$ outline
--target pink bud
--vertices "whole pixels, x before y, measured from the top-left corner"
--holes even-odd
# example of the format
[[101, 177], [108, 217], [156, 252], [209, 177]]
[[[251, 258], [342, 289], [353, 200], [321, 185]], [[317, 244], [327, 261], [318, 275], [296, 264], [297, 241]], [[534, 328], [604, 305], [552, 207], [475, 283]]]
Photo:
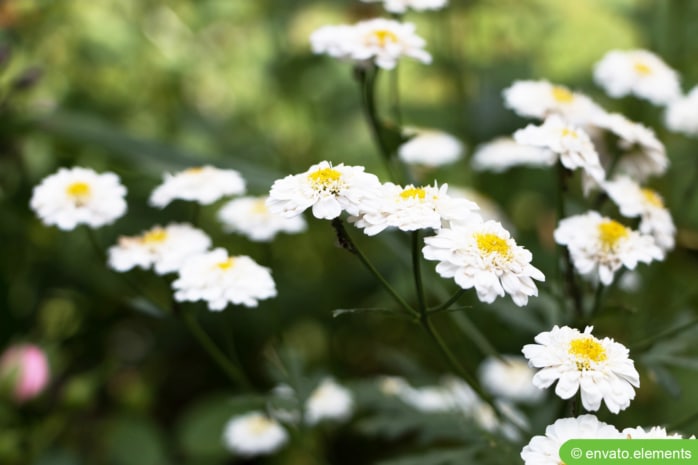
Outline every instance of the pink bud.
[[8, 348], [0, 359], [0, 383], [11, 385], [14, 399], [19, 403], [32, 399], [41, 393], [49, 382], [50, 370], [46, 356], [42, 349], [32, 344], [19, 344]]

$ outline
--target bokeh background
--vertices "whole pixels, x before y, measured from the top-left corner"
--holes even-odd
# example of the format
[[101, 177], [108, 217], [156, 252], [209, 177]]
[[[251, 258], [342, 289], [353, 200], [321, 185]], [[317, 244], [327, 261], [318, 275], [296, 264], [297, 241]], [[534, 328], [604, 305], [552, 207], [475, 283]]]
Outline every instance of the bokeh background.
[[[299, 387], [329, 373], [359, 391], [379, 374], [404, 375], [416, 384], [433, 382], [449, 369], [417, 326], [379, 314], [359, 313], [333, 318], [336, 309], [390, 306], [386, 294], [354, 257], [339, 248], [329, 223], [309, 218], [309, 231], [261, 245], [222, 231], [213, 206], [202, 211], [201, 225], [220, 247], [249, 255], [272, 269], [280, 296], [253, 309], [231, 308], [215, 314], [199, 308], [202, 325], [223, 348], [236, 351], [257, 392], [244, 392], [227, 380], [201, 350], [178, 319], [147, 303], [110, 269], [83, 229], [67, 233], [43, 226], [28, 207], [32, 186], [61, 166], [84, 166], [117, 172], [128, 189], [129, 213], [115, 224], [97, 231], [98, 249], [158, 223], [190, 218], [190, 206], [176, 203], [160, 211], [147, 206], [147, 197], [166, 172], [203, 164], [236, 169], [245, 176], [251, 194], [265, 194], [276, 178], [301, 171], [321, 160], [361, 165], [387, 179], [361, 112], [358, 87], [349, 64], [311, 54], [308, 37], [315, 28], [385, 15], [380, 6], [351, 0], [99, 0], [0, 0], [0, 348], [17, 341], [36, 341], [49, 351], [54, 378], [47, 394], [24, 406], [0, 403], [0, 463], [55, 465], [110, 464], [133, 465], [239, 463], [220, 445], [221, 422], [291, 376]], [[693, 187], [698, 180], [698, 142], [663, 129], [661, 109], [632, 98], [611, 101], [592, 81], [592, 67], [609, 49], [647, 48], [680, 72], [685, 92], [698, 83], [698, 3], [690, 0], [589, 0], [574, 2], [551, 0], [453, 0], [446, 11], [408, 14], [435, 59], [431, 66], [405, 61], [398, 70], [404, 124], [439, 128], [458, 136], [469, 148], [528, 124], [503, 107], [501, 91], [517, 79], [547, 79], [587, 93], [608, 109], [653, 127], [667, 148], [672, 168], [652, 185], [663, 194], [679, 228], [678, 247], [664, 262], [642, 267], [637, 291], [611, 290], [595, 333], [608, 334], [631, 347], [642, 376], [642, 386], [632, 407], [615, 418], [602, 411], [600, 417], [622, 426], [665, 424], [693, 434], [698, 428], [696, 333], [692, 328], [698, 301], [698, 201]], [[546, 276], [554, 276], [554, 172], [520, 167], [501, 174], [473, 172], [467, 157], [456, 165], [422, 174], [424, 180], [475, 189], [496, 203]], [[352, 421], [323, 431], [314, 438], [329, 464], [397, 463], [463, 463], [410, 458], [469, 440], [418, 416], [396, 425], [378, 421], [381, 406], [368, 395]], [[519, 353], [521, 346], [564, 316], [545, 293], [522, 310], [504, 300], [485, 306], [469, 293], [462, 301], [469, 319], [504, 353]], [[392, 232], [371, 239], [354, 235], [396, 287], [411, 295], [408, 241]], [[465, 366], [475, 369], [484, 356], [459, 329], [457, 316], [446, 314], [436, 320]], [[170, 292], [163, 280], [135, 270], [129, 277], [140, 282], [155, 302], [168, 302]], [[539, 434], [561, 407], [553, 398], [531, 413], [532, 431]], [[455, 289], [426, 266], [431, 301], [442, 299]], [[279, 456], [251, 463], [311, 463], [299, 448], [292, 448]], [[518, 449], [514, 448], [482, 460], [484, 464], [517, 461]], [[379, 81], [380, 110], [388, 117], [388, 80], [384, 74]], [[685, 328], [655, 341], [646, 339], [683, 324]]]

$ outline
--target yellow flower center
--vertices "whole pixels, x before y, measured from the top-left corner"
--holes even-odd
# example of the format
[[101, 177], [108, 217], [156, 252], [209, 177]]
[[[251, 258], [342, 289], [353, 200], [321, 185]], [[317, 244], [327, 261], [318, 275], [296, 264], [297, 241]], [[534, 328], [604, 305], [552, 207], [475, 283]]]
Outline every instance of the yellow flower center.
[[575, 131], [571, 129], [565, 128], [563, 128], [561, 132], [561, 135], [564, 137], [571, 137], [576, 138], [578, 137], [578, 133]]
[[398, 39], [397, 35], [391, 31], [384, 29], [379, 29], [375, 31], [374, 30], [373, 35], [376, 40], [381, 47], [385, 47], [388, 42], [393, 43], [397, 43]]
[[329, 168], [325, 168], [319, 169], [309, 174], [308, 176], [314, 188], [324, 190], [329, 190], [336, 194], [338, 189], [337, 185], [341, 178], [341, 172], [335, 169], [327, 167]]
[[254, 214], [260, 215], [264, 215], [268, 213], [268, 208], [267, 208], [265, 199], [258, 199], [253, 202], [252, 206], [251, 211]]
[[652, 69], [647, 65], [644, 63], [638, 61], [634, 63], [633, 68], [637, 74], [644, 76], [650, 75], [652, 73]]
[[627, 237], [630, 233], [629, 229], [618, 222], [614, 220], [606, 220], [599, 224], [598, 228], [600, 240], [605, 249], [613, 249], [618, 241], [623, 238]]
[[83, 199], [91, 194], [91, 190], [90, 185], [82, 181], [78, 181], [70, 184], [66, 189], [68, 195], [77, 199]]
[[410, 199], [424, 199], [426, 195], [426, 190], [423, 188], [410, 187], [405, 189], [400, 193], [400, 197], [405, 200]]
[[184, 172], [187, 174], [198, 174], [204, 171], [204, 167], [193, 167], [186, 169]]
[[505, 257], [509, 257], [511, 253], [510, 248], [506, 240], [492, 233], [477, 233], [475, 236], [478, 248], [483, 252], [487, 254], [496, 254]]
[[577, 368], [580, 372], [585, 369], [589, 370], [591, 366], [591, 362], [601, 362], [607, 360], [607, 356], [606, 351], [602, 345], [593, 337], [588, 336], [572, 340], [569, 345], [568, 352], [570, 355], [575, 356]]
[[254, 435], [258, 436], [263, 434], [269, 429], [273, 426], [273, 422], [266, 418], [261, 416], [258, 416], [251, 419], [249, 425], [250, 432]]
[[554, 100], [560, 103], [571, 103], [574, 99], [574, 94], [567, 89], [561, 86], [553, 86], [552, 93]]
[[230, 257], [225, 260], [217, 263], [216, 265], [219, 269], [224, 271], [228, 270], [234, 266], [234, 261], [235, 263], [234, 257]]
[[160, 227], [156, 227], [144, 233], [141, 239], [144, 244], [156, 244], [161, 243], [165, 241], [168, 235], [166, 230]]
[[643, 188], [641, 191], [644, 198], [650, 205], [657, 207], [663, 208], [664, 204], [661, 196], [651, 189]]

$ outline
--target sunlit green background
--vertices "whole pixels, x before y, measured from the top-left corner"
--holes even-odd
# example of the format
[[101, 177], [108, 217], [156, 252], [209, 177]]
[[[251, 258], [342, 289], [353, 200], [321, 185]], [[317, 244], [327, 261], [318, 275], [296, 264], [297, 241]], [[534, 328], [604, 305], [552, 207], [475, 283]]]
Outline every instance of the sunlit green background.
[[[359, 105], [359, 91], [349, 64], [311, 54], [307, 36], [318, 27], [384, 15], [379, 5], [349, 0], [0, 0], [2, 60], [0, 76], [0, 348], [17, 341], [37, 341], [49, 350], [55, 380], [44, 397], [20, 408], [0, 403], [0, 464], [83, 465], [238, 464], [220, 445], [220, 424], [234, 412], [259, 402], [229, 383], [176, 319], [146, 306], [119, 276], [107, 269], [82, 228], [68, 233], [43, 226], [28, 208], [32, 187], [59, 167], [76, 165], [117, 172], [128, 189], [129, 214], [96, 234], [102, 248], [114, 243], [119, 234], [134, 234], [157, 223], [188, 220], [191, 207], [179, 202], [160, 211], [147, 206], [146, 199], [165, 172], [206, 163], [241, 171], [252, 194], [265, 194], [276, 178], [303, 171], [320, 159], [362, 165], [386, 179]], [[666, 145], [672, 166], [667, 176], [652, 183], [664, 195], [680, 230], [678, 249], [664, 262], [641, 268], [642, 286], [636, 294], [613, 290], [597, 323], [598, 334], [609, 334], [629, 345], [694, 318], [698, 301], [698, 205], [689, 187], [698, 181], [698, 142], [663, 130], [660, 109], [633, 99], [609, 100], [591, 80], [591, 67], [608, 49], [648, 48], [680, 72], [685, 91], [698, 84], [698, 2], [687, 0], [471, 0], [453, 0], [446, 11], [408, 15], [435, 59], [431, 66], [405, 61], [398, 70], [404, 124], [444, 129], [462, 139], [470, 149], [494, 137], [510, 133], [527, 123], [503, 107], [500, 91], [516, 79], [548, 79], [587, 93], [607, 108], [654, 127]], [[253, 309], [231, 307], [219, 315], [198, 306], [201, 320], [214, 339], [229, 350], [232, 339], [259, 395], [296, 373], [310, 380], [329, 373], [351, 386], [383, 373], [403, 375], [416, 383], [434, 383], [449, 369], [419, 329], [399, 319], [365, 313], [332, 318], [332, 310], [388, 306], [389, 298], [354, 257], [337, 247], [330, 223], [309, 218], [309, 231], [300, 236], [281, 236], [268, 246], [221, 232], [213, 206], [204, 210], [201, 226], [232, 253], [249, 255], [272, 269], [280, 296]], [[621, 426], [677, 424], [687, 433], [696, 433], [696, 332], [688, 330], [635, 354], [643, 384], [632, 407], [615, 418], [602, 409], [600, 417]], [[521, 168], [503, 174], [473, 173], [467, 158], [454, 166], [424, 174], [424, 179], [471, 187], [496, 201], [516, 231], [517, 241], [533, 251], [535, 264], [552, 278], [555, 259], [549, 237], [553, 222], [554, 173]], [[455, 435], [425, 439], [417, 418], [412, 431], [392, 437], [371, 436], [359, 421], [379, 414], [369, 406], [358, 410], [356, 421], [324, 431], [313, 439], [331, 464], [397, 463], [465, 463], [421, 460], [387, 462], [392, 459], [460, 443]], [[544, 295], [522, 310], [503, 300], [488, 307], [469, 294], [463, 299], [468, 315], [503, 353], [514, 353], [563, 316]], [[391, 232], [369, 239], [350, 229], [369, 255], [405, 295], [412, 296], [407, 240]], [[464, 365], [474, 369], [483, 356], [446, 315], [436, 319]], [[129, 277], [145, 285], [153, 300], [165, 304], [170, 297], [166, 281], [136, 270]], [[427, 285], [434, 303], [451, 294], [455, 286], [438, 278], [428, 265]], [[552, 399], [533, 416], [533, 431], [540, 434], [562, 405]], [[249, 463], [312, 463], [296, 445], [279, 456]], [[483, 463], [517, 463], [518, 448], [495, 450]], [[386, 73], [379, 82], [381, 111], [389, 117]]]

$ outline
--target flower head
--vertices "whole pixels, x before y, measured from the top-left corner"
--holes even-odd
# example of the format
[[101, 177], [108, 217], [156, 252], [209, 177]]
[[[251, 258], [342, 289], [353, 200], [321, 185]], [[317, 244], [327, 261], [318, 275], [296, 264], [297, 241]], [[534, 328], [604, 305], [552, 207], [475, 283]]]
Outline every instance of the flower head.
[[224, 444], [229, 450], [242, 456], [249, 457], [274, 453], [288, 442], [288, 433], [277, 421], [259, 412], [253, 412], [238, 416], [229, 420], [224, 429], [223, 438]]
[[165, 227], [156, 226], [137, 236], [120, 236], [118, 243], [108, 250], [108, 262], [110, 267], [120, 272], [124, 272], [136, 267], [146, 269], [153, 267], [157, 274], [165, 274], [177, 271], [187, 258], [205, 251], [211, 246], [211, 240], [204, 232], [187, 224], [171, 224]]
[[15, 401], [21, 403], [37, 397], [48, 385], [50, 378], [50, 369], [46, 355], [40, 347], [32, 344], [19, 344], [7, 348], [0, 358], [0, 386], [8, 386]]
[[658, 426], [654, 426], [648, 429], [639, 426], [626, 428], [620, 433], [624, 438], [631, 439], [683, 439], [682, 435], [678, 433], [668, 433], [664, 427]]
[[211, 204], [223, 197], [242, 194], [246, 191], [245, 182], [239, 172], [230, 169], [224, 170], [209, 166], [201, 166], [187, 169], [174, 174], [166, 173], [163, 181], [152, 193], [149, 200], [150, 204], [156, 207], [163, 208], [171, 202], [177, 199], [196, 202], [205, 205]]
[[508, 88], [503, 91], [505, 105], [513, 110], [520, 116], [537, 118], [543, 120], [552, 115], [556, 115], [571, 123], [582, 125], [589, 121], [597, 112], [602, 111], [590, 98], [580, 93], [571, 91], [564, 86], [556, 85], [544, 80], [538, 81], [517, 81]]
[[601, 216], [596, 210], [562, 219], [554, 232], [556, 243], [567, 246], [575, 267], [580, 274], [588, 276], [597, 276], [603, 285], [610, 285], [613, 280], [614, 273], [623, 266], [631, 270], [635, 268], [638, 262], [649, 263], [654, 260], [661, 260], [664, 255], [651, 236], [641, 234], [612, 219]]
[[519, 356], [508, 355], [501, 358], [489, 357], [483, 361], [479, 368], [479, 377], [484, 388], [497, 397], [516, 402], [535, 403], [541, 400], [544, 392], [535, 387], [532, 382], [535, 372], [523, 357]]
[[271, 212], [281, 214], [287, 217], [298, 215], [308, 208], [312, 208], [313, 215], [317, 218], [324, 219], [335, 219], [344, 211], [354, 215], [360, 212], [377, 199], [380, 182], [375, 175], [364, 172], [364, 168], [359, 166], [332, 165], [326, 160], [310, 167], [306, 172], [299, 174], [286, 176], [285, 178], [275, 181], [271, 188], [267, 204]]
[[243, 197], [232, 200], [225, 204], [218, 213], [218, 218], [223, 225], [225, 230], [242, 234], [246, 236], [252, 241], [265, 242], [271, 241], [279, 232], [292, 233], [303, 232], [306, 228], [306, 223], [302, 216], [286, 217], [279, 213], [272, 213], [266, 204], [268, 197], [263, 195], [258, 197]]
[[532, 257], [531, 253], [517, 244], [499, 222], [489, 220], [442, 228], [435, 236], [425, 238], [424, 258], [439, 261], [435, 269], [443, 278], [454, 278], [455, 282], [463, 289], [475, 288], [479, 299], [484, 302], [491, 303], [497, 298], [509, 294], [516, 305], [521, 306], [526, 305], [529, 296], [537, 296], [538, 290], [533, 280], [545, 281], [545, 277], [542, 272], [530, 264]]
[[35, 186], [30, 202], [31, 207], [46, 225], [54, 225], [63, 230], [71, 230], [81, 224], [85, 224], [92, 228], [96, 228], [112, 223], [126, 212], [127, 205], [124, 199], [127, 190], [121, 185], [118, 176], [112, 173], [99, 174], [92, 170], [85, 168], [75, 167], [70, 169], [62, 168], [57, 172], [43, 179], [39, 185]]
[[178, 301], [206, 301], [210, 310], [219, 311], [224, 309], [229, 303], [251, 307], [256, 307], [259, 300], [267, 299], [276, 296], [276, 288], [269, 269], [259, 265], [248, 256], [229, 256], [223, 248], [218, 248], [189, 258], [178, 270], [179, 275], [172, 285], [175, 291], [174, 298]]
[[475, 170], [488, 170], [496, 172], [502, 172], [514, 166], [524, 165], [529, 166], [553, 166], [557, 159], [557, 155], [552, 151], [547, 148], [518, 143], [513, 138], [507, 137], [501, 137], [478, 146], [475, 151], [472, 157], [472, 165]]
[[535, 338], [536, 344], [528, 344], [523, 347], [522, 352], [532, 366], [541, 369], [533, 376], [533, 384], [540, 389], [548, 388], [557, 380], [555, 393], [563, 399], [571, 399], [580, 389], [582, 403], [585, 409], [592, 411], [598, 410], [603, 400], [610, 411], [615, 414], [628, 407], [635, 394], [634, 387], [640, 387], [639, 375], [632, 360], [628, 356], [629, 352], [626, 347], [610, 338], [598, 339], [591, 334], [593, 327], [587, 327], [583, 333], [575, 328], [554, 326], [552, 330], [538, 334]]
[[668, 66], [656, 55], [646, 50], [631, 50], [625, 51], [611, 50], [594, 66], [594, 80], [612, 97], [617, 98], [632, 94], [640, 98], [646, 99], [656, 105], [664, 105], [679, 97], [681, 93], [678, 74]]
[[463, 153], [463, 145], [458, 139], [451, 135], [442, 131], [427, 129], [416, 129], [411, 131], [415, 135], [406, 142], [401, 145], [398, 150], [398, 157], [404, 162], [410, 164], [415, 164], [430, 167], [436, 167], [452, 163], [460, 159]]
[[667, 106], [665, 116], [665, 122], [666, 126], [669, 130], [682, 133], [687, 135], [694, 136], [698, 136], [698, 86], [695, 86], [688, 94], [673, 101]]
[[448, 4], [448, 0], [361, 0], [368, 3], [378, 2], [382, 2], [386, 11], [397, 14], [405, 14], [409, 8], [415, 11], [438, 10], [443, 8]]
[[353, 397], [350, 391], [337, 383], [332, 378], [327, 378], [322, 381], [310, 395], [306, 403], [306, 408], [305, 419], [310, 424], [315, 424], [323, 420], [342, 420], [347, 418], [352, 413], [354, 405]]

